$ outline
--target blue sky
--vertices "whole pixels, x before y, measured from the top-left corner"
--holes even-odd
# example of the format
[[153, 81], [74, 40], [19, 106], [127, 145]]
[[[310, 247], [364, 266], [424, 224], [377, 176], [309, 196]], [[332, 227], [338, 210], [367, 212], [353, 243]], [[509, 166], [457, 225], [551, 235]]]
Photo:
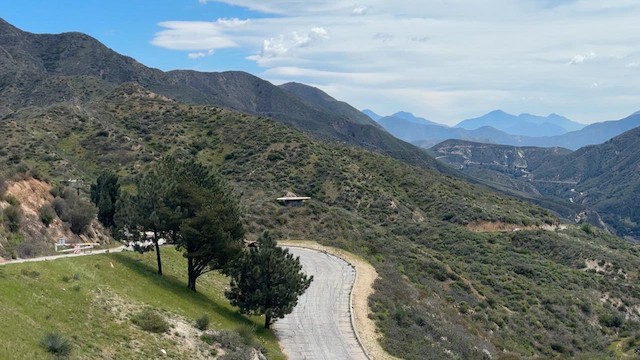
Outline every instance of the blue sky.
[[163, 69], [193, 69], [203, 71], [244, 70], [278, 84], [289, 81], [297, 81], [318, 87], [358, 108], [370, 108], [383, 115], [403, 110], [443, 123], [452, 124], [499, 108], [511, 113], [560, 114], [584, 123], [622, 118], [640, 109], [640, 2], [633, 0], [446, 0], [306, 0], [153, 0], [72, 1], [68, 0], [3, 0], [0, 4], [0, 17], [24, 30], [37, 33], [84, 32], [96, 38], [114, 50], [134, 58], [146, 65]]

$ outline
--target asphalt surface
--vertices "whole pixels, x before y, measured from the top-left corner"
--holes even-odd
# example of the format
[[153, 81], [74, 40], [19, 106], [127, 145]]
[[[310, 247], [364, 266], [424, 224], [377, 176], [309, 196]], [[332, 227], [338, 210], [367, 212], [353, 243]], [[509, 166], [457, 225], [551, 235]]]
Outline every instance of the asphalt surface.
[[273, 327], [284, 351], [290, 360], [314, 360], [318, 359], [335, 360], [364, 360], [368, 358], [357, 340], [355, 333], [352, 326], [350, 308], [350, 293], [355, 281], [355, 271], [350, 264], [334, 256], [314, 250], [295, 247], [288, 247], [289, 251], [300, 258], [304, 272], [309, 275], [313, 275], [314, 279], [307, 291], [300, 297], [297, 305], [292, 313], [276, 321]]

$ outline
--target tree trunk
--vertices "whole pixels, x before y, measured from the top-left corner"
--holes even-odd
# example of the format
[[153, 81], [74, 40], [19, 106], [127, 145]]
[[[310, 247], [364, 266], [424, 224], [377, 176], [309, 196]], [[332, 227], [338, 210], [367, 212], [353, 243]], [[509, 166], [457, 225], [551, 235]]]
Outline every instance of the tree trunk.
[[271, 321], [271, 314], [270, 310], [267, 310], [265, 313], [265, 327], [266, 329], [270, 329]]
[[156, 253], [158, 270], [158, 274], [162, 276], [163, 275], [162, 270], [161, 256], [160, 253], [159, 240], [157, 236], [158, 235], [154, 233], [154, 241]]
[[196, 279], [193, 258], [189, 257], [188, 260], [188, 288], [194, 292], [196, 292]]

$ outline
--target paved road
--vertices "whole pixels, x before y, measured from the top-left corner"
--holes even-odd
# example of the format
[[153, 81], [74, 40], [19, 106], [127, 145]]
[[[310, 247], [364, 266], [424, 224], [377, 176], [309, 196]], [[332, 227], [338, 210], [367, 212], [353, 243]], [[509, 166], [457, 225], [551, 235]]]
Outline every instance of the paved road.
[[121, 252], [128, 248], [124, 246], [120, 246], [118, 247], [109, 249], [95, 250], [89, 251], [91, 250], [84, 251], [78, 254], [66, 254], [49, 256], [32, 258], [25, 259], [9, 260], [4, 262], [0, 261], [0, 266], [3, 265], [20, 263], [31, 262], [47, 261], [54, 260], [62, 258], [66, 258], [82, 256], [102, 254], [105, 253], [110, 253]]
[[352, 327], [350, 309], [350, 292], [355, 280], [355, 270], [346, 262], [334, 256], [314, 250], [295, 247], [289, 247], [290, 252], [299, 257], [305, 273], [314, 276], [314, 280], [305, 293], [300, 298], [294, 311], [283, 319], [277, 320], [273, 326], [279, 339], [283, 350], [290, 360], [317, 360], [321, 359], [332, 360], [366, 360], [367, 357], [358, 342]]

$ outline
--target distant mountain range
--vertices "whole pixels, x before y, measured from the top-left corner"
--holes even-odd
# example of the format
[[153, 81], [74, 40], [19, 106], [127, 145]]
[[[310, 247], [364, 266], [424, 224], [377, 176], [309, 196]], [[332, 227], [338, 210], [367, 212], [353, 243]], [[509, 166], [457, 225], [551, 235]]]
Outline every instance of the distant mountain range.
[[640, 209], [637, 205], [640, 197], [640, 127], [636, 127], [602, 144], [584, 147], [573, 152], [560, 148], [552, 148], [518, 147], [476, 143], [457, 140], [449, 140], [434, 146], [431, 150], [438, 159], [495, 188], [531, 199], [576, 220], [588, 221], [612, 229], [618, 234], [632, 236], [640, 240]]
[[[450, 139], [457, 139], [484, 143], [516, 146], [559, 147], [575, 150], [584, 146], [603, 143], [611, 138], [640, 125], [640, 111], [623, 119], [592, 124], [587, 126], [577, 123], [555, 114], [543, 117], [528, 114], [512, 115], [497, 110], [478, 118], [463, 121], [455, 127], [451, 127], [431, 122], [420, 122], [395, 115], [382, 117], [377, 120], [388, 132], [399, 138], [425, 148], [429, 148], [440, 142]], [[532, 134], [539, 133], [561, 133], [553, 136], [529, 136], [513, 134], [507, 131]]]
[[551, 114], [546, 117], [538, 116], [524, 113], [517, 116], [509, 114], [501, 110], [496, 110], [477, 118], [467, 119], [455, 126], [469, 130], [474, 130], [485, 126], [489, 126], [512, 135], [518, 135], [534, 137], [561, 135], [571, 131], [576, 131], [582, 129], [585, 125], [570, 120], [565, 117], [555, 114]]

